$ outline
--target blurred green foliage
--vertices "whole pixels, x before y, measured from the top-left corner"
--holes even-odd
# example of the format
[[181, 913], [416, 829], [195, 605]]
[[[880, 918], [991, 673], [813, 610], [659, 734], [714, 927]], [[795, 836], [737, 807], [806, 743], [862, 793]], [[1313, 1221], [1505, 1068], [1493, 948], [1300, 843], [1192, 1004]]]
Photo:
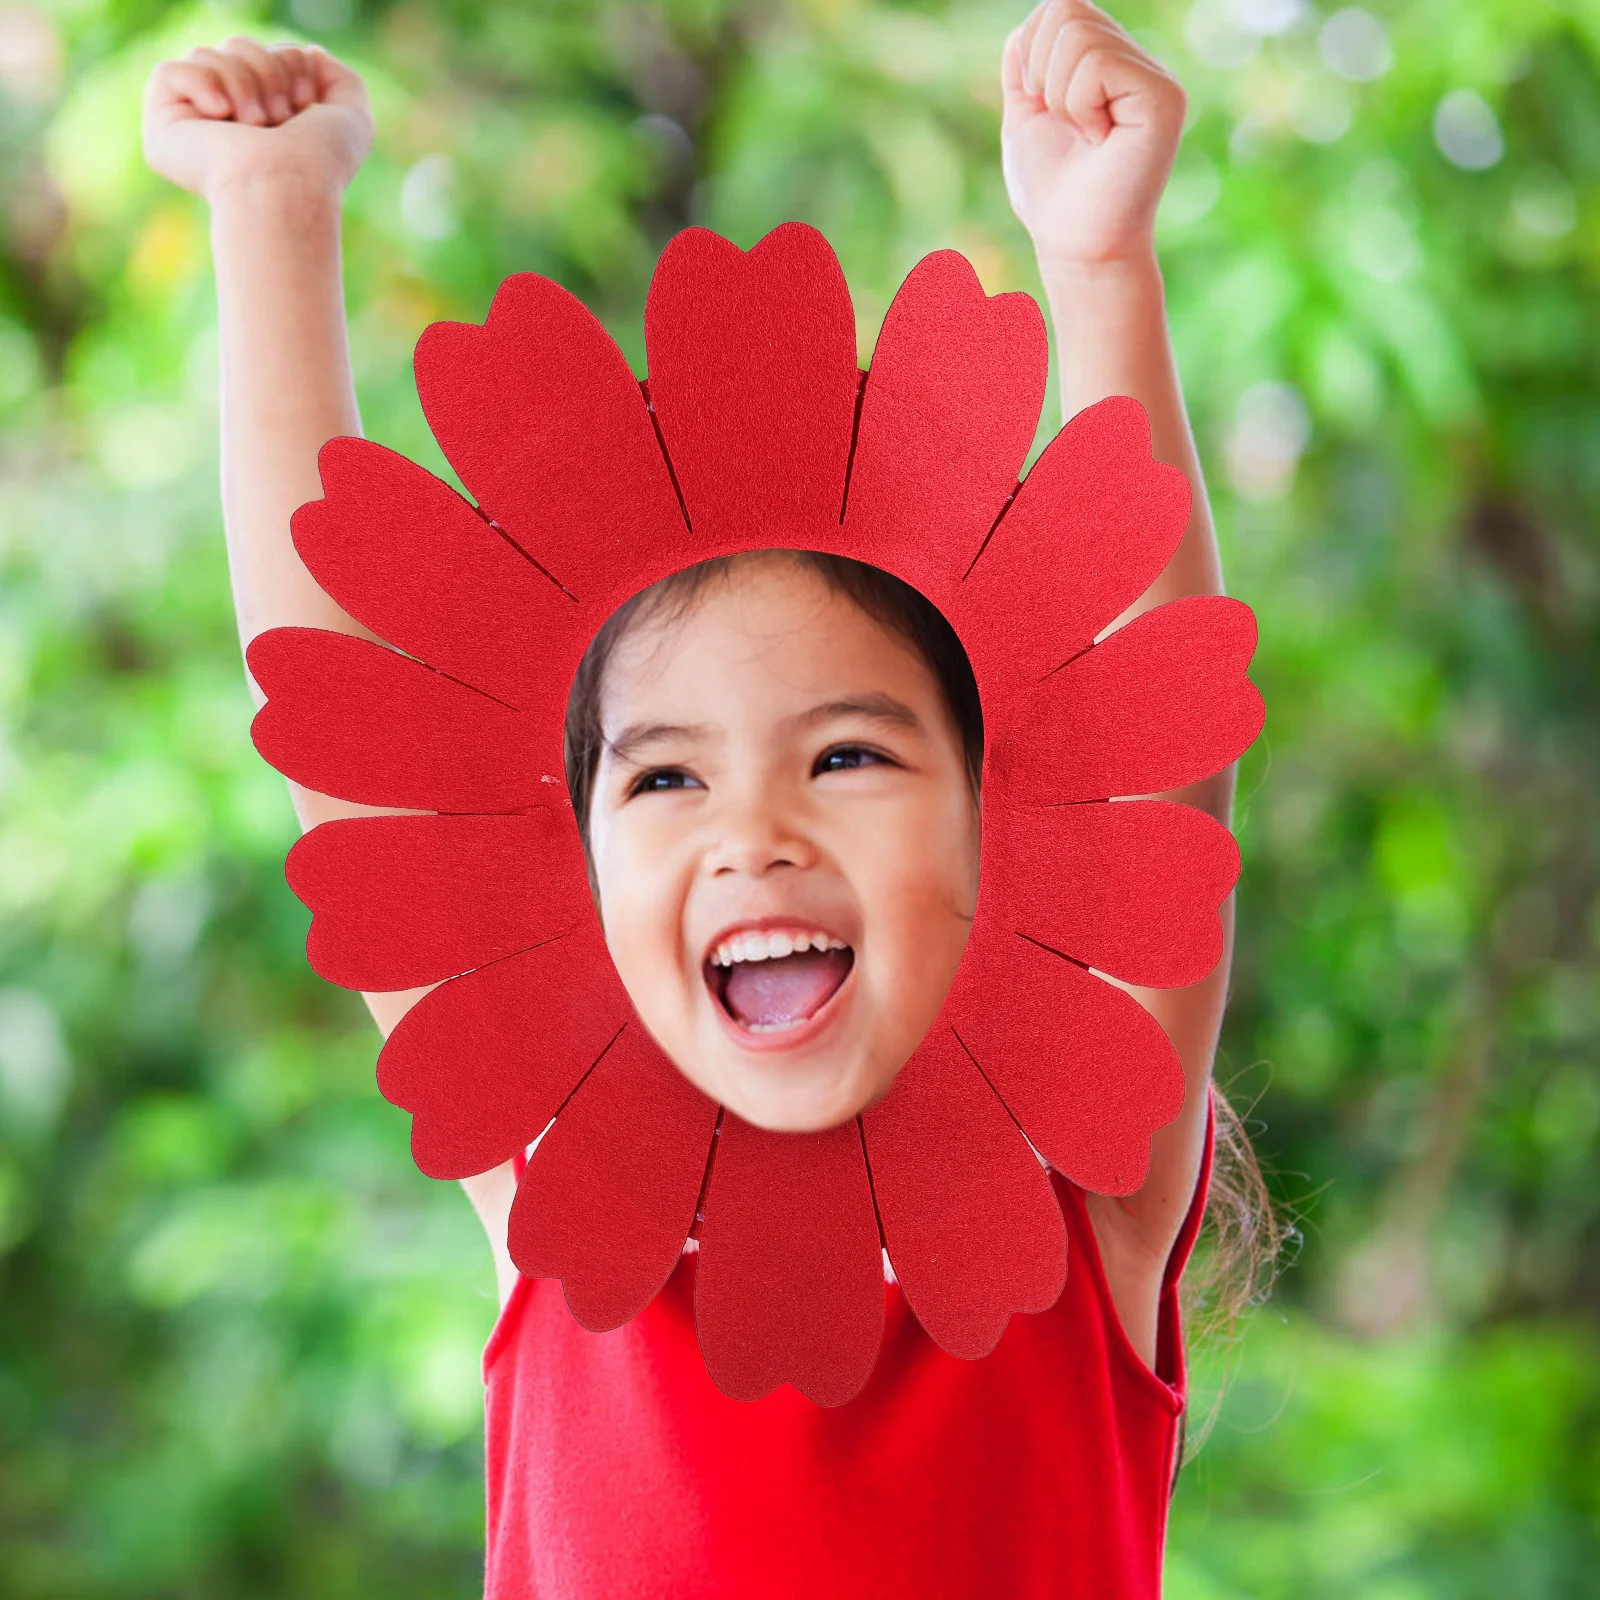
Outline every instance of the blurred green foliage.
[[[991, 291], [1035, 285], [997, 170], [997, 63], [1007, 7], [861, 0], [640, 0], [175, 7], [152, 0], [60, 0], [0, 7], [0, 1331], [0, 1592], [21, 1597], [466, 1595], [477, 1591], [481, 1520], [477, 1354], [494, 1316], [489, 1261], [463, 1198], [410, 1167], [405, 1122], [372, 1088], [375, 1036], [358, 1003], [305, 970], [303, 913], [280, 879], [294, 823], [280, 782], [252, 753], [216, 507], [214, 330], [203, 210], [143, 171], [136, 130], [142, 77], [159, 57], [242, 28], [319, 39], [370, 74], [379, 148], [349, 197], [349, 305], [368, 432], [442, 470], [409, 382], [411, 344], [436, 317], [481, 318], [503, 274], [547, 271], [595, 305], [636, 360], [643, 291], [659, 245], [690, 220], [746, 243], [790, 216], [826, 230], [856, 291], [864, 359], [898, 279], [930, 247], [963, 248]], [[1172, 1600], [1558, 1600], [1600, 1594], [1600, 895], [1600, 317], [1600, 5], [1591, 0], [1426, 0], [1320, 13], [1309, 0], [1139, 0], [1123, 16], [1189, 87], [1192, 123], [1159, 222], [1175, 335], [1234, 590], [1259, 610], [1269, 731], [1245, 764], [1241, 960], [1220, 1075], [1254, 1105], [1259, 1145], [1304, 1235], [1297, 1261], [1238, 1340], [1200, 1351], [1196, 1411], [1211, 1431], [1179, 1483], [1171, 1541]]]

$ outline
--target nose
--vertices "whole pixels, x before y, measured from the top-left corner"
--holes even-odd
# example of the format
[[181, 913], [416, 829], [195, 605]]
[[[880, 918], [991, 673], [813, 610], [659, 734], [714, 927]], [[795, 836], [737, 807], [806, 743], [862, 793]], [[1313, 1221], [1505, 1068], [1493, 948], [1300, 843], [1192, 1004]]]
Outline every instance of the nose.
[[719, 808], [719, 815], [708, 819], [712, 833], [705, 857], [705, 867], [712, 876], [745, 875], [756, 878], [787, 868], [806, 868], [816, 863], [817, 848], [774, 795], [759, 792], [739, 799]]

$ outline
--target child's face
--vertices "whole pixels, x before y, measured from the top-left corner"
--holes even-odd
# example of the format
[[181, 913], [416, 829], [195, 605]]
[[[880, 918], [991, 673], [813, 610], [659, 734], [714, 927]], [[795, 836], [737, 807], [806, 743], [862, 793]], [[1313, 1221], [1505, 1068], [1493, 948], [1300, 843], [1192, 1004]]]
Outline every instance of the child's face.
[[593, 865], [608, 946], [640, 1017], [688, 1079], [750, 1122], [776, 1131], [814, 1130], [840, 1124], [882, 1096], [935, 1019], [960, 961], [977, 904], [980, 824], [958, 734], [934, 676], [914, 650], [790, 556], [769, 553], [742, 559], [698, 594], [690, 614], [643, 620], [622, 639], [606, 670], [601, 706], [604, 740], [589, 823]]

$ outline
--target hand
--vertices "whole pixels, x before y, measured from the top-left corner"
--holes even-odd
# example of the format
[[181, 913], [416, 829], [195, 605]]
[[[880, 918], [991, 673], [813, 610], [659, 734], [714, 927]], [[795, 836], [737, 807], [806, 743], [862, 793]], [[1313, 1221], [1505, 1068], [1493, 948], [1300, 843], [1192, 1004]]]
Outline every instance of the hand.
[[182, 60], [157, 65], [147, 84], [143, 120], [145, 158], [155, 171], [186, 189], [212, 199], [229, 186], [264, 178], [306, 182], [339, 194], [355, 174], [370, 147], [374, 124], [361, 77], [318, 48], [282, 46], [269, 49], [237, 36], [217, 49], [197, 49]]
[[1178, 81], [1089, 0], [1044, 0], [1008, 39], [1003, 58], [1002, 164], [1012, 207], [1029, 232], [1040, 257], [1059, 266], [1093, 267], [1154, 260], [1154, 216], [1181, 137], [1187, 99]]

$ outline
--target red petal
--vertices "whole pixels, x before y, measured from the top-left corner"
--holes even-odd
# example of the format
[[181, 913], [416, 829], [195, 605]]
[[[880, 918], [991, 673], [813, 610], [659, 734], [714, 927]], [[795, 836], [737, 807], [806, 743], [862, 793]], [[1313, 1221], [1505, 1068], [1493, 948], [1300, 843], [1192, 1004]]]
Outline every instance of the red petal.
[[[1147, 589], [1175, 551], [1188, 521], [1191, 491], [1182, 473], [1151, 458], [1149, 423], [1142, 405], [1128, 397], [1110, 397], [1079, 413], [1058, 434], [1040, 457], [982, 551], [962, 589], [959, 626], [987, 701], [1038, 681], [1077, 653]], [[1019, 607], [1027, 607], [1027, 628], [1015, 625]]]
[[849, 485], [846, 527], [862, 541], [861, 557], [891, 568], [936, 599], [956, 584], [1013, 489], [1035, 432], [1045, 389], [1048, 359], [1044, 322], [1032, 297], [1015, 292], [988, 299], [966, 259], [947, 249], [925, 257], [902, 284], [883, 324], [866, 382]]
[[1046, 1172], [1005, 1109], [947, 1027], [936, 1027], [903, 1069], [888, 1097], [861, 1115], [873, 1187], [892, 1266], [910, 1304], [930, 1336], [952, 1355], [972, 1360], [987, 1354], [995, 1346], [1014, 1311], [1039, 1312], [1054, 1304], [1063, 1287], [1067, 1265], [1065, 1224]]
[[695, 535], [696, 553], [711, 554], [714, 546], [837, 544], [858, 383], [853, 308], [838, 260], [820, 232], [789, 222], [770, 233], [748, 253], [701, 227], [681, 231], [664, 250], [651, 286], [645, 317], [651, 399]]
[[1011, 931], [1127, 982], [1150, 987], [1181, 987], [1198, 981], [1213, 969], [1223, 950], [1219, 907], [1238, 879], [1240, 860], [1236, 841], [1221, 823], [1192, 807], [1167, 801], [1133, 801], [986, 813], [982, 891]]
[[478, 504], [571, 593], [592, 604], [594, 624], [627, 594], [626, 575], [655, 564], [665, 571], [693, 556], [677, 557], [684, 537], [683, 519], [640, 389], [623, 355], [585, 306], [557, 284], [533, 274], [519, 274], [501, 284], [485, 325], [442, 323], [429, 327], [418, 344], [415, 363], [419, 396], [435, 437]]
[[1046, 804], [1163, 792], [1206, 777], [1228, 765], [1251, 744], [1262, 728], [1265, 707], [1256, 688], [1245, 675], [1258, 639], [1254, 614], [1244, 603], [1217, 595], [1177, 599], [1135, 619], [1017, 702], [1009, 731], [994, 741], [990, 770], [1005, 794]]
[[1159, 1024], [1131, 995], [1064, 959], [1014, 936], [974, 934], [958, 979], [963, 999], [956, 1031], [1035, 1147], [1056, 1169], [1081, 1186], [1103, 1194], [1129, 1194], [1143, 1185], [1149, 1164], [1151, 1134], [1179, 1114], [1185, 1093], [1181, 1063]]
[[246, 652], [249, 668], [269, 700], [252, 722], [252, 739], [263, 758], [289, 778], [314, 791], [360, 804], [437, 811], [506, 811], [547, 800], [563, 772], [560, 723], [547, 727], [392, 650], [345, 634], [309, 628], [278, 628], [257, 636]]
[[318, 457], [325, 498], [302, 505], [293, 517], [294, 544], [322, 588], [350, 613], [384, 639], [438, 669], [514, 706], [545, 711], [565, 688], [549, 670], [552, 635], [583, 633], [579, 649], [591, 630], [576, 604], [451, 488], [404, 457], [363, 439], [341, 438], [326, 443]]
[[425, 996], [404, 1017], [379, 1055], [378, 1082], [383, 1096], [415, 1116], [411, 1148], [419, 1169], [434, 1178], [462, 1178], [486, 1171], [510, 1159], [543, 1131], [571, 1091], [633, 1015], [595, 920], [571, 934], [447, 982]]
[[326, 822], [302, 837], [290, 851], [285, 871], [292, 890], [314, 913], [307, 958], [322, 977], [353, 990], [388, 991], [435, 983], [561, 935], [593, 914], [578, 837], [570, 811], [540, 808], [517, 816], [419, 816], [358, 818]]
[[573, 1096], [536, 1149], [518, 1189], [509, 1224], [509, 1252], [523, 1275], [562, 1279], [569, 1306], [580, 1325], [597, 1332], [621, 1326], [650, 1303], [675, 1268], [694, 1221], [718, 1109], [679, 1072], [640, 1025], [630, 1024]]
[[885, 1303], [880, 1242], [857, 1122], [818, 1134], [775, 1134], [753, 1127], [727, 1111], [715, 1147], [702, 1227], [696, 1289], [696, 1325], [708, 1370], [720, 1389], [735, 1399], [755, 1400], [786, 1381], [819, 1405], [840, 1405], [852, 1398], [867, 1381], [881, 1342]]

